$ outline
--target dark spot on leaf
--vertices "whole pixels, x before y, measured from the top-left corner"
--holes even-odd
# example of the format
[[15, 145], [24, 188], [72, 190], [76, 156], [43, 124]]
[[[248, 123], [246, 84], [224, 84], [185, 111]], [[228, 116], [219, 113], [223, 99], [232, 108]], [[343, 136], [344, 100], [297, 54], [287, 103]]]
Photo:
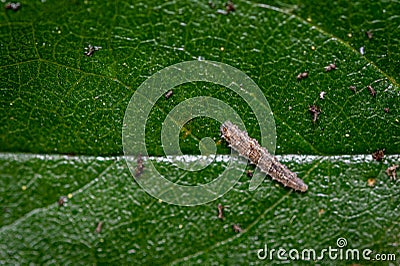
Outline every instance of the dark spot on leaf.
[[246, 170], [246, 175], [249, 177], [253, 177], [253, 171], [251, 170]]
[[61, 196], [58, 201], [58, 204], [60, 207], [64, 205], [67, 200], [67, 197], [65, 196]]
[[[217, 12], [218, 14], [229, 15], [230, 13], [235, 11], [236, 9], [233, 3], [233, 2], [230, 1], [225, 4], [225, 10], [221, 9], [218, 9]], [[215, 8], [215, 5], [214, 6]]]
[[230, 0], [226, 5], [226, 10], [228, 14], [231, 12], [235, 11], [236, 10], [234, 5]]
[[378, 150], [372, 154], [373, 159], [375, 159], [377, 161], [381, 161], [384, 157], [384, 153], [385, 149], [381, 149], [383, 150]]

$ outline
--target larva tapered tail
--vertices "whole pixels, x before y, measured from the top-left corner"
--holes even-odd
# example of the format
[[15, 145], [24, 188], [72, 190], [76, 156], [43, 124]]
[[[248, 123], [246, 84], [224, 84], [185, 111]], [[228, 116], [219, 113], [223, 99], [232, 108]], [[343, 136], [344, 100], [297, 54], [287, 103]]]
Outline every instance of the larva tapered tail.
[[307, 191], [308, 187], [296, 174], [291, 171], [284, 165], [277, 161], [275, 157], [268, 152], [266, 148], [262, 147], [256, 140], [248, 136], [247, 132], [241, 130], [229, 121], [225, 121], [221, 126], [220, 130], [223, 138], [228, 142], [230, 146], [242, 156], [249, 160], [264, 172], [270, 175], [275, 180], [295, 190], [303, 192]]

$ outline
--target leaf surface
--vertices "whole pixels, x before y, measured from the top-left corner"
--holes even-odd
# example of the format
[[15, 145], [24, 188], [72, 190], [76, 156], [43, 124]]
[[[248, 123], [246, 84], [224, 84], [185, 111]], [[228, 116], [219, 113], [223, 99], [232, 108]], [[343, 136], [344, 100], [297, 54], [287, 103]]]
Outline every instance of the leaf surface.
[[[316, 4], [311, 1], [277, 1], [266, 4], [247, 1], [235, 1], [235, 11], [224, 16], [225, 2], [190, 1], [168, 2], [146, 1], [122, 2], [89, 1], [79, 2], [36, 1], [26, 3], [16, 12], [6, 9], [0, 15], [0, 263], [75, 264], [196, 264], [266, 263], [257, 258], [257, 251], [267, 244], [269, 248], [299, 249], [312, 248], [319, 251], [330, 246], [336, 248], [338, 237], [346, 238], [348, 248], [371, 249], [374, 253], [394, 253], [399, 264], [399, 183], [389, 179], [384, 170], [400, 161], [399, 82], [399, 3], [395, 1], [334, 1]], [[195, 207], [173, 206], [152, 198], [135, 182], [124, 162], [121, 135], [125, 110], [134, 92], [146, 79], [165, 67], [184, 61], [202, 59], [226, 63], [243, 71], [258, 84], [268, 101], [274, 114], [277, 130], [277, 155], [309, 185], [309, 191], [303, 194], [292, 192], [267, 178], [256, 191], [249, 191], [249, 177], [243, 176], [234, 188], [217, 201]], [[257, 120], [246, 102], [237, 95], [215, 84], [196, 82], [177, 86], [171, 99], [161, 97], [154, 106], [146, 125], [146, 141], [148, 152], [160, 171], [176, 178], [178, 182], [195, 184], [210, 180], [224, 168], [224, 162], [216, 161], [203, 172], [188, 174], [161, 160], [164, 154], [160, 138], [162, 121], [177, 104], [191, 97], [206, 96], [218, 98], [233, 107], [244, 121], [251, 137], [260, 137]], [[224, 142], [219, 142], [219, 124], [209, 118], [197, 118], [184, 125], [179, 138], [182, 152], [195, 156], [199, 154], [199, 140], [208, 136], [216, 140], [218, 154], [229, 154], [229, 149]], [[375, 162], [370, 154], [378, 149], [385, 149], [386, 156], [383, 162]], [[322, 111], [315, 124], [308, 109], [310, 105], [317, 105]], [[217, 203], [226, 206], [224, 221], [217, 219]], [[84, 55], [89, 45], [102, 47], [91, 56]], [[298, 81], [295, 76], [304, 71], [309, 73], [308, 78]], [[233, 231], [232, 224], [238, 224], [244, 230], [239, 235]], [[336, 63], [337, 69], [326, 73], [325, 66]], [[63, 196], [68, 198], [62, 207], [57, 201]], [[374, 98], [368, 90], [369, 85], [377, 92]], [[95, 231], [101, 221], [101, 232]], [[370, 40], [366, 31], [374, 33]], [[275, 257], [272, 262], [283, 263]]]

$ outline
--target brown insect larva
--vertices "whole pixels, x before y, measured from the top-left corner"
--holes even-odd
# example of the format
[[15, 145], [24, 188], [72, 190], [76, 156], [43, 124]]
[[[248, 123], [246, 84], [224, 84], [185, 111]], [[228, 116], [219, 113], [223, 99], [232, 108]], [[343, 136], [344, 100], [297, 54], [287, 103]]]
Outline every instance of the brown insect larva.
[[246, 132], [241, 130], [229, 121], [225, 121], [221, 126], [220, 130], [223, 138], [228, 142], [230, 146], [242, 156], [249, 160], [264, 172], [270, 175], [275, 180], [281, 183], [285, 186], [304, 192], [308, 189], [307, 185], [284, 165], [277, 161], [275, 157], [269, 153], [267, 149], [263, 147], [254, 139], [250, 138]]

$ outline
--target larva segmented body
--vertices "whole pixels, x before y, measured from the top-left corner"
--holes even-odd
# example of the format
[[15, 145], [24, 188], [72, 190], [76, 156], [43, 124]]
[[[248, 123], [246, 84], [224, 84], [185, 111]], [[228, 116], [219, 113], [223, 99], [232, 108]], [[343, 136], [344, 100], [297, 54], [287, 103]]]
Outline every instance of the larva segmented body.
[[225, 121], [221, 126], [220, 130], [223, 138], [228, 142], [230, 146], [242, 156], [249, 160], [264, 172], [270, 175], [275, 180], [295, 190], [303, 192], [307, 191], [308, 187], [303, 181], [302, 179], [298, 178], [296, 174], [291, 171], [284, 165], [277, 161], [275, 157], [268, 152], [266, 148], [262, 147], [256, 140], [248, 136], [247, 132], [241, 130], [229, 121]]

